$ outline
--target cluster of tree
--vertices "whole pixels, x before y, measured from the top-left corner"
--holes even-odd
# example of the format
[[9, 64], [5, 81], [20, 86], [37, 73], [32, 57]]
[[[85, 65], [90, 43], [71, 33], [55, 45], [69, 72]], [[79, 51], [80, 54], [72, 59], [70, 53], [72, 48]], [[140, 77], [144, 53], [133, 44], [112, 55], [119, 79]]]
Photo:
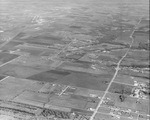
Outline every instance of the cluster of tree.
[[14, 108], [12, 108], [4, 107], [0, 106], [0, 110], [5, 111], [9, 112], [7, 111], [14, 113], [15, 114], [19, 114], [24, 115], [22, 114], [30, 116], [35, 116], [35, 114], [30, 112], [18, 109]]
[[137, 68], [149, 68], [150, 66], [150, 65], [142, 64], [128, 64], [126, 65], [121, 65], [122, 69], [124, 67], [131, 67], [136, 69]]
[[150, 65], [144, 65], [140, 64], [142, 65], [138, 64], [132, 64], [131, 67], [134, 68], [149, 68], [150, 66]]
[[132, 94], [132, 89], [128, 87], [126, 87], [126, 88], [122, 86], [122, 88], [116, 88], [114, 92], [119, 94], [130, 95]]
[[124, 102], [126, 97], [126, 96], [122, 94], [118, 96], [120, 97], [119, 98], [121, 102]]
[[146, 95], [149, 95], [150, 97], [150, 90], [149, 89], [145, 91], [142, 92]]
[[53, 115], [57, 118], [68, 119], [70, 118], [70, 113], [61, 111], [52, 110], [44, 109], [41, 114], [45, 117], [47, 117]]

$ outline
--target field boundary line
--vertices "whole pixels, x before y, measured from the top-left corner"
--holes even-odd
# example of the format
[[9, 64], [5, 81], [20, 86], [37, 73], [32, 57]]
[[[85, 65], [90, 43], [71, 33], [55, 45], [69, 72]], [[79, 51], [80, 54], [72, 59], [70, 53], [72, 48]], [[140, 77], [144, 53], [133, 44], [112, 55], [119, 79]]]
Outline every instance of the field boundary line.
[[0, 68], [7, 64], [8, 64], [14, 61], [22, 56], [21, 54], [20, 56], [16, 57], [16, 58], [4, 63], [0, 65]]
[[11, 76], [7, 76], [2, 79], [0, 81], [1, 82], [5, 80]]

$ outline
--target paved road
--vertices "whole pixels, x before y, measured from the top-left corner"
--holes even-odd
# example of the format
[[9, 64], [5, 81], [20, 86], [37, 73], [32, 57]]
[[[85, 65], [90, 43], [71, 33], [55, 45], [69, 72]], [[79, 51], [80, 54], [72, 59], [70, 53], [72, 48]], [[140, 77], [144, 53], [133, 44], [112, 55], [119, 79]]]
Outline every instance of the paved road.
[[[90, 119], [91, 120], [93, 120], [95, 116], [98, 112], [98, 110], [102, 103], [105, 97], [108, 92], [109, 89], [111, 85], [115, 79], [117, 75], [119, 70], [120, 70], [120, 65], [122, 61], [126, 56], [131, 48], [134, 41], [134, 38], [132, 37], [135, 31], [134, 29], [130, 36], [131, 40], [132, 38], [132, 43], [131, 43], [129, 48], [126, 52], [124, 56], [121, 58], [117, 64], [116, 71], [108, 86], [103, 96], [98, 104], [98, 105]], [[135, 29], [137, 25], [139, 25], [142, 19], [140, 19], [140, 21], [138, 23], [135, 27]]]

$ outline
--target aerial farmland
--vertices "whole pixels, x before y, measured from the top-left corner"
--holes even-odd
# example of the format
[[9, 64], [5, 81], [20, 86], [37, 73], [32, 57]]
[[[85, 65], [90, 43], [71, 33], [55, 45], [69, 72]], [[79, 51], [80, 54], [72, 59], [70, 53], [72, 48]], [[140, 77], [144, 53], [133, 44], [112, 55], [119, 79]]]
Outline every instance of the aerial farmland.
[[150, 96], [149, 45], [149, 0], [42, 0], [0, 0], [0, 120], [150, 120], [149, 98]]

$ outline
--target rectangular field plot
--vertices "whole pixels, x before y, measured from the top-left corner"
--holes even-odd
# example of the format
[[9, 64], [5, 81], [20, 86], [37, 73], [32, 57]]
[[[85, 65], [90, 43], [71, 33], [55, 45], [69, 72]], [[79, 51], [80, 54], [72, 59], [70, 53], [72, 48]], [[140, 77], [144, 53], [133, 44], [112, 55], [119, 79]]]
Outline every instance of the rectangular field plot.
[[139, 23], [145, 25], [143, 24], [148, 25], [149, 25], [150, 21], [150, 20], [146, 19], [142, 19], [144, 20], [140, 20], [142, 21]]
[[63, 38], [59, 36], [51, 35], [48, 33], [44, 33], [40, 34], [42, 33], [38, 34], [28, 35], [25, 33], [20, 33], [13, 39], [15, 40], [27, 43], [35, 44], [46, 45], [47, 46], [57, 44], [67, 44], [68, 42], [63, 40]]
[[115, 83], [115, 81], [118, 82], [122, 83], [123, 84], [128, 84], [132, 86], [133, 86], [135, 82], [141, 83], [145, 83], [148, 84], [149, 82], [149, 80], [147, 79], [142, 78], [138, 77], [128, 76], [130, 75], [124, 75], [118, 74], [114, 81]]
[[98, 98], [103, 96], [104, 92], [105, 91], [94, 90], [85, 88], [75, 87], [70, 86], [70, 87], [67, 88], [65, 92], [64, 90], [64, 94], [71, 94], [83, 96], [87, 97], [91, 97]]
[[0, 52], [0, 65], [10, 61], [18, 57], [19, 56], [15, 54], [3, 53], [5, 52]]
[[130, 70], [134, 71], [135, 70], [136, 71], [137, 69], [137, 72], [141, 72], [142, 70], [145, 71], [148, 67], [149, 69], [149, 62], [150, 61], [146, 60], [146, 58], [142, 60], [140, 60], [129, 58], [124, 58], [124, 59], [121, 63], [120, 67], [125, 68], [125, 67], [129, 69]]
[[96, 59], [103, 62], [104, 64], [104, 62], [109, 63], [107, 62], [114, 64], [112, 63], [116, 63], [120, 60], [115, 57], [117, 56], [109, 55], [101, 55]]
[[117, 83], [113, 82], [110, 87], [109, 90], [109, 92], [113, 93], [122, 94], [128, 95], [128, 96], [132, 94], [132, 92], [133, 86], [123, 84], [119, 83]]
[[138, 47], [141, 41], [142, 44], [143, 43], [148, 43], [149, 39], [149, 33], [140, 32], [136, 32], [132, 35], [134, 36], [134, 41], [132, 46], [134, 47]]
[[140, 31], [142, 28], [148, 27], [149, 29], [149, 24], [150, 20], [143, 20], [145, 19], [141, 20], [140, 24], [138, 25], [137, 26], [137, 27]]
[[89, 97], [85, 97], [77, 95], [64, 95], [60, 96], [53, 96], [49, 99], [51, 100], [46, 104], [47, 108], [49, 106], [58, 106], [68, 108], [74, 109], [89, 110], [89, 108], [91, 108], [95, 109], [98, 103], [99, 99], [97, 99]]
[[50, 49], [49, 51], [45, 51], [39, 55], [42, 56], [49, 56], [49, 57], [53, 55], [58, 53], [58, 50], [54, 49]]
[[86, 105], [87, 102], [83, 100], [73, 99], [69, 97], [71, 96], [64, 96], [58, 97], [60, 96], [55, 96], [50, 98], [50, 102], [46, 104], [50, 105], [59, 106], [63, 107], [72, 108], [84, 109]]
[[22, 66], [31, 67], [37, 69], [49, 69], [51, 64], [53, 63], [53, 61], [48, 59], [45, 57], [37, 56], [28, 55], [24, 56], [20, 56], [19, 58], [12, 62], [10, 63]]
[[37, 74], [34, 75], [27, 78], [30, 79], [40, 81], [44, 81], [51, 82], [59, 84], [67, 85], [72, 86], [84, 88], [95, 90], [98, 90], [105, 91], [105, 90], [107, 87], [112, 77], [112, 75], [108, 74], [104, 74], [96, 75], [90, 74], [79, 72], [70, 71], [62, 70], [52, 70], [48, 71]]
[[123, 69], [119, 71], [119, 74], [133, 76], [134, 77], [138, 77], [146, 79], [150, 80], [149, 79], [149, 73], [150, 72], [146, 71], [142, 73], [141, 71], [136, 70], [132, 69], [134, 70], [130, 69]]
[[25, 104], [36, 106], [43, 107], [44, 103], [47, 103], [49, 100], [49, 95], [47, 94], [43, 94], [31, 91], [24, 91], [24, 92], [15, 98], [14, 97], [13, 101]]
[[19, 49], [19, 52], [25, 52], [31, 54], [29, 55], [37, 56], [41, 56], [39, 55], [46, 56], [47, 54], [47, 57], [49, 53], [49, 55], [52, 54], [58, 53], [56, 52], [59, 50], [55, 49], [50, 49], [46, 47], [41, 47], [43, 46], [39, 47], [41, 46], [32, 45], [28, 44], [30, 45], [21, 45], [14, 47], [17, 49]]
[[61, 79], [65, 76], [69, 75], [70, 73], [70, 72], [58, 70], [48, 70], [50, 71], [41, 72], [43, 73], [36, 74], [32, 76], [28, 77], [28, 79], [37, 80], [35, 81], [40, 81], [53, 82], [59, 79]]
[[16, 49], [15, 48], [15, 46], [22, 44], [23, 44], [23, 42], [15, 41], [11, 41], [9, 42], [5, 45], [0, 48], [0, 50], [4, 51], [8, 51]]
[[104, 63], [95, 63], [91, 61], [92, 62], [87, 61], [83, 61], [79, 60], [80, 61], [72, 62], [66, 62], [62, 63], [59, 67], [61, 69], [67, 70], [70, 71], [68, 70], [72, 71], [85, 73], [94, 74], [110, 74], [110, 75], [114, 74], [112, 69], [106, 67], [108, 66], [104, 65]]
[[61, 65], [64, 66], [69, 66], [78, 67], [86, 69], [90, 68], [92, 64], [92, 62], [90, 62], [78, 60], [79, 61], [71, 62], [66, 62], [63, 64]]
[[58, 67], [65, 70], [75, 71], [78, 72], [82, 72], [92, 74], [104, 74], [109, 73], [105, 70], [103, 70], [100, 68], [104, 66], [102, 65], [100, 66], [99, 64], [99, 67], [95, 70], [91, 68], [90, 67], [86, 69], [86, 68], [76, 66], [67, 64], [65, 63], [62, 64]]
[[31, 55], [38, 56], [42, 53], [44, 53], [42, 52], [44, 51], [39, 48], [25, 47], [17, 47], [18, 50], [19, 48], [19, 52], [23, 52], [28, 53]]
[[104, 107], [100, 107], [98, 110], [98, 112], [106, 114], [114, 115], [112, 114], [117, 115], [121, 117], [128, 118], [130, 118], [136, 120], [138, 116], [138, 114], [134, 112], [132, 112], [127, 108], [113, 106], [109, 107], [103, 106]]
[[118, 49], [110, 51], [110, 53], [108, 53], [116, 57], [117, 60], [118, 58], [118, 62], [122, 57], [123, 56], [124, 56], [128, 49], [127, 48], [121, 49], [116, 50]]
[[146, 37], [148, 40], [149, 36], [149, 31], [147, 30], [139, 31], [141, 30], [137, 30], [135, 31], [134, 32], [133, 37], [139, 36]]
[[84, 53], [73, 53], [75, 54], [71, 54], [67, 55], [66, 59], [78, 60], [86, 54]]
[[[107, 53], [103, 51], [106, 51], [104, 50], [100, 52], [95, 52], [94, 54], [88, 53], [90, 54], [87, 54], [80, 59], [80, 61], [90, 62], [89, 63], [91, 62], [92, 64], [92, 59], [104, 62], [108, 63], [106, 62], [111, 62], [115, 63], [113, 62], [117, 63], [119, 60], [116, 55], [110, 53], [112, 52], [110, 50], [108, 54], [108, 51]], [[123, 49], [118, 49], [121, 50]]]
[[78, 87], [90, 89], [94, 90], [98, 90], [105, 91], [112, 77], [111, 75], [106, 74], [98, 75], [94, 75], [82, 73], [74, 73], [76, 72], [73, 73], [55, 81], [55, 83], [67, 85]]
[[92, 59], [100, 61], [104, 63], [110, 62], [111, 63], [117, 63], [124, 54], [126, 53], [127, 49], [123, 48], [120, 48], [122, 47], [115, 49], [117, 48], [112, 49], [114, 48], [111, 49], [111, 46], [109, 49], [109, 44], [107, 47], [107, 43], [106, 45], [106, 49], [108, 47], [108, 49], [106, 50], [102, 50], [92, 53], [94, 54], [89, 53], [85, 55], [81, 58], [80, 57], [80, 61], [90, 62], [89, 63], [91, 62], [92, 64]]
[[123, 30], [125, 31], [120, 31], [118, 38], [114, 41], [117, 42], [123, 43], [122, 42], [126, 44], [131, 44], [132, 40], [130, 37], [130, 36], [132, 32], [132, 30]]
[[133, 69], [137, 69], [137, 68], [141, 69], [144, 68], [148, 68], [149, 66], [149, 52], [148, 51], [140, 50], [131, 50], [124, 59], [121, 63], [121, 66], [126, 67], [132, 67]]
[[[65, 85], [53, 84], [52, 84], [48, 82], [46, 82], [41, 89], [38, 90], [39, 93], [49, 94], [54, 95], [55, 94], [60, 95], [60, 93], [67, 87]], [[39, 81], [39, 83], [40, 83], [40, 82]], [[43, 81], [43, 83], [44, 83], [44, 82]]]
[[139, 50], [131, 50], [127, 53], [129, 54], [125, 57], [134, 59], [139, 60], [143, 60], [141, 61], [146, 60], [148, 61], [149, 59], [149, 53], [150, 55], [149, 51]]
[[149, 100], [145, 100], [139, 99], [139, 100], [136, 98], [131, 97], [124, 95], [125, 97], [124, 101], [121, 101], [119, 95], [120, 97], [120, 94], [108, 93], [107, 93], [106, 97], [105, 97], [103, 102], [101, 106], [104, 107], [114, 107], [114, 108], [116, 107], [120, 109], [129, 109], [133, 112], [139, 111], [139, 113], [145, 114], [149, 114], [149, 105], [148, 107], [149, 103]]
[[[121, 117], [118, 115], [108, 114], [102, 113], [97, 113], [94, 119], [92, 120], [130, 120], [132, 119], [130, 118], [125, 117]], [[131, 120], [136, 120], [137, 119], [133, 119]]]
[[6, 79], [0, 82], [0, 99], [4, 100], [8, 100], [12, 99], [17, 95], [18, 95], [23, 91], [26, 89], [33, 89], [33, 86], [32, 86], [34, 82], [30, 81], [32, 80], [19, 79], [12, 77], [7, 77]]
[[0, 68], [0, 73], [1, 75], [10, 76], [22, 78], [25, 78], [41, 72], [45, 70], [41, 69], [35, 69], [31, 67], [21, 66], [22, 65], [10, 64], [10, 63], [5, 65], [1, 67]]

